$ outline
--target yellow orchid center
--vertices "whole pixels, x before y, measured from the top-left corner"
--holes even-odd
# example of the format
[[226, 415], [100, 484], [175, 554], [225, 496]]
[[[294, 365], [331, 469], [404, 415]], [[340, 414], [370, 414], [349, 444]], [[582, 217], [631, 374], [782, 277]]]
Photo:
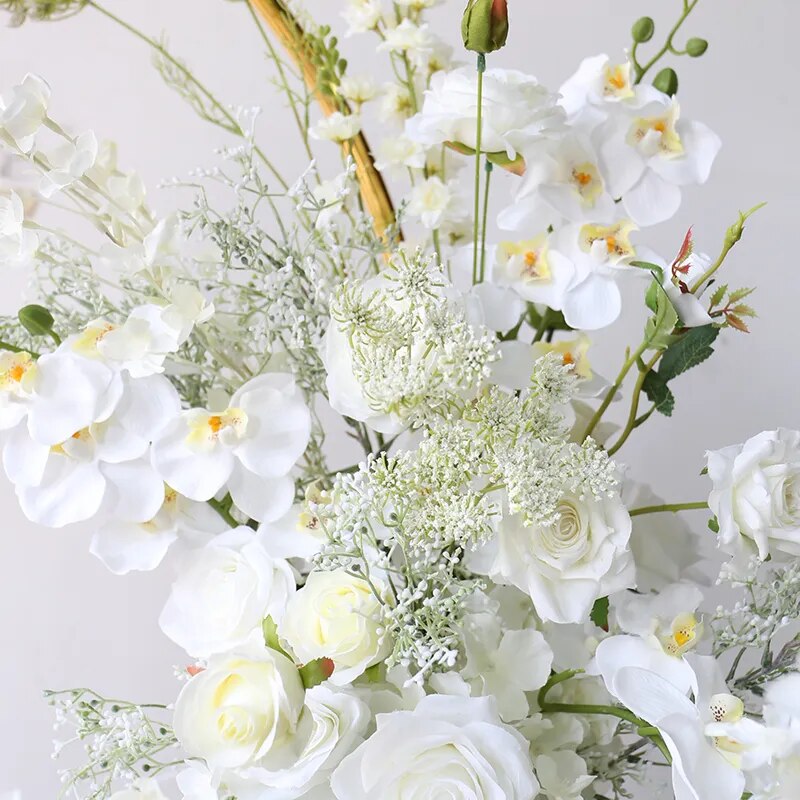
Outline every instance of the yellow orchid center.
[[579, 238], [581, 249], [585, 252], [593, 252], [596, 243], [602, 243], [602, 253], [616, 260], [635, 256], [635, 249], [630, 241], [630, 235], [637, 227], [629, 221], [622, 221], [610, 226], [606, 226], [591, 224], [584, 225], [581, 229]]
[[679, 657], [694, 648], [702, 635], [703, 627], [702, 623], [698, 621], [695, 615], [687, 612], [679, 615], [672, 621], [670, 634], [662, 639], [662, 646], [668, 654]]
[[604, 78], [603, 93], [606, 98], [620, 100], [632, 97], [634, 94], [630, 79], [630, 73], [631, 67], [629, 63], [614, 65], [607, 65], [604, 74]]
[[550, 279], [551, 273], [548, 258], [547, 234], [542, 234], [529, 240], [518, 242], [504, 242], [500, 244], [500, 249], [506, 260], [507, 269], [516, 278], [528, 282], [546, 281]]
[[189, 419], [189, 433], [187, 437], [187, 444], [199, 446], [206, 446], [216, 443], [222, 436], [229, 435], [236, 439], [241, 438], [246, 430], [248, 419], [246, 412], [238, 408], [229, 408], [222, 412], [213, 414], [206, 412], [195, 412]]
[[79, 336], [74, 341], [72, 346], [75, 351], [83, 356], [90, 357], [97, 355], [98, 347], [99, 343], [104, 339], [106, 335], [117, 328], [117, 326], [104, 320], [98, 320], [89, 324]]
[[5, 352], [0, 357], [0, 391], [16, 392], [27, 389], [30, 382], [35, 372], [36, 363], [28, 352], [13, 353]]
[[[735, 723], [741, 721], [744, 717], [744, 705], [741, 699], [726, 693], [721, 693], [712, 696], [709, 703], [709, 711], [714, 722], [723, 723]], [[711, 739], [715, 747], [720, 754], [736, 768], [740, 767], [741, 755], [745, 748], [741, 743], [727, 736], [716, 736]]]
[[590, 162], [584, 162], [573, 166], [571, 173], [571, 178], [573, 186], [584, 204], [588, 206], [592, 206], [597, 198], [602, 194], [603, 188], [603, 183], [598, 170], [596, 166]]
[[679, 115], [677, 105], [673, 105], [667, 114], [662, 116], [637, 118], [632, 125], [627, 137], [628, 144], [635, 147], [645, 143], [656, 153], [666, 157], [676, 157], [684, 154], [684, 148], [676, 126]]
[[553, 353], [561, 357], [562, 364], [571, 367], [574, 374], [580, 379], [591, 379], [592, 375], [588, 354], [591, 343], [588, 337], [582, 335], [572, 340], [564, 340], [551, 343], [540, 342], [535, 345], [537, 355], [542, 355]]

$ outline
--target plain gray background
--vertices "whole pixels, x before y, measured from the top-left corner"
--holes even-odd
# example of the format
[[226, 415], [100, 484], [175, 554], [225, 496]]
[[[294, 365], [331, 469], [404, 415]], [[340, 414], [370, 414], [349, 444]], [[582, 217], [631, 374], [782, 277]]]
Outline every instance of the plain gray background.
[[[798, 100], [800, 5], [796, 0], [702, 0], [686, 31], [710, 39], [709, 53], [698, 61], [680, 60], [682, 113], [705, 122], [721, 135], [724, 145], [708, 186], [688, 190], [678, 216], [649, 234], [647, 242], [668, 256], [676, 252], [685, 231], [692, 224], [700, 248], [716, 255], [724, 232], [738, 211], [765, 199], [770, 204], [753, 220], [725, 270], [732, 285], [759, 285], [752, 301], [760, 314], [749, 335], [722, 335], [712, 361], [676, 382], [677, 408], [671, 421], [655, 416], [620, 453], [637, 479], [649, 481], [671, 502], [703, 499], [707, 490], [700, 473], [704, 450], [737, 442], [767, 427], [800, 427], [797, 335], [800, 275], [797, 255], [800, 165]], [[158, 631], [157, 618], [170, 581], [169, 566], [154, 574], [115, 578], [87, 552], [87, 532], [39, 530], [24, 519], [4, 478], [0, 482], [0, 632], [0, 789], [21, 788], [26, 800], [46, 800], [57, 795], [56, 765], [51, 761], [51, 715], [39, 698], [42, 688], [88, 685], [108, 694], [143, 701], [171, 702], [177, 691], [171, 665], [181, 663], [181, 653]], [[174, 207], [174, 192], [155, 188], [160, 180], [213, 162], [212, 149], [226, 142], [225, 135], [200, 121], [159, 81], [146, 48], [90, 9], [61, 23], [29, 23], [20, 29], [0, 28], [0, 86], [9, 87], [30, 70], [42, 74], [52, 84], [52, 115], [71, 130], [89, 129], [119, 142], [121, 165], [138, 169], [148, 185], [152, 204], [162, 212]], [[215, 0], [108, 0], [108, 7], [155, 36], [166, 30], [172, 46], [226, 102], [264, 106], [260, 144], [292, 173], [303, 167], [288, 114], [270, 83], [272, 72], [243, 3]], [[618, 58], [629, 41], [629, 26], [637, 16], [649, 12], [660, 22], [657, 40], [680, 11], [681, 0], [509, 0], [512, 28], [509, 47], [490, 62], [526, 70], [554, 89], [573, 72], [581, 58], [605, 51]], [[593, 363], [609, 378], [618, 370], [625, 344], [638, 344], [643, 318], [638, 292], [631, 290], [623, 318], [603, 334]], [[448, 0], [430, 17], [455, 45], [463, 0]], [[373, 68], [373, 39], [367, 36], [342, 42], [355, 68]], [[25, 275], [2, 275], [1, 310], [12, 311], [20, 304]], [[307, 5], [319, 16], [338, 24], [338, 0], [317, 0]], [[692, 518], [701, 529], [705, 518]]]

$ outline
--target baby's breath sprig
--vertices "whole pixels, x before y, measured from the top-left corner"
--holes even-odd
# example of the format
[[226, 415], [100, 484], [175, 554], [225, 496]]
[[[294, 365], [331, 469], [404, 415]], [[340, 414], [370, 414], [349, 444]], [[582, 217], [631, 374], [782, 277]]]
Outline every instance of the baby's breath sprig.
[[153, 704], [138, 705], [129, 702], [108, 699], [89, 689], [80, 688], [71, 690], [45, 692], [46, 701], [55, 709], [56, 718], [55, 729], [72, 728], [69, 738], [55, 741], [54, 758], [58, 758], [65, 749], [78, 744], [83, 746], [86, 758], [84, 765], [61, 771], [62, 796], [69, 796], [79, 800], [105, 800], [119, 783], [126, 785], [138, 778], [153, 776], [168, 768], [182, 763], [182, 759], [169, 757], [168, 751], [178, 743], [169, 724], [157, 718], [166, 714], [166, 706]]

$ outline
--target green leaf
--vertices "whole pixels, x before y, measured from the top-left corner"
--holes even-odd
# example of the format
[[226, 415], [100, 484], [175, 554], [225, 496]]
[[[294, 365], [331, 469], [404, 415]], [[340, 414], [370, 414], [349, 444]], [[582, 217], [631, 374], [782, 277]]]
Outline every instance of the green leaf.
[[728, 299], [729, 304], [733, 304], [738, 302], [751, 294], [755, 291], [755, 288], [742, 288], [731, 292], [731, 293]]
[[262, 629], [265, 645], [269, 648], [288, 656], [286, 652], [280, 644], [277, 629], [277, 625], [271, 616], [267, 616], [262, 623]]
[[590, 619], [595, 625], [606, 631], [609, 629], [609, 601], [608, 597], [601, 597], [596, 600], [590, 613]]
[[675, 399], [665, 380], [661, 376], [657, 371], [649, 371], [643, 383], [642, 388], [648, 398], [654, 405], [656, 410], [660, 413], [666, 416], [671, 416], [674, 409]]
[[715, 352], [711, 346], [719, 334], [719, 329], [711, 324], [704, 326], [692, 328], [676, 342], [669, 347], [664, 354], [658, 371], [660, 377], [665, 383], [709, 358]]
[[299, 673], [305, 688], [309, 689], [321, 683], [329, 677], [333, 672], [333, 662], [329, 659], [325, 658], [321, 658], [310, 662], [299, 668]]
[[648, 306], [653, 310], [648, 301], [654, 301], [655, 307], [653, 316], [648, 319], [645, 328], [645, 335], [650, 349], [667, 349], [676, 339], [671, 333], [679, 322], [679, 317], [667, 295], [660, 283], [654, 281], [647, 298]]
[[708, 528], [715, 533], [719, 533], [719, 525], [716, 516], [715, 516], [708, 520]]
[[664, 279], [664, 273], [663, 268], [650, 262], [642, 261], [631, 261], [630, 266], [648, 270], [655, 275], [654, 276], [659, 283], [662, 283]]
[[49, 310], [42, 306], [37, 304], [33, 304], [25, 306], [18, 311], [18, 318], [23, 327], [34, 336], [41, 336], [50, 335], [53, 329], [55, 321]]
[[[562, 330], [569, 331], [573, 330], [566, 322], [562, 312], [551, 309], [547, 306], [544, 311], [545, 319], [545, 329]], [[533, 303], [528, 303], [528, 308], [527, 312], [529, 325], [537, 330], [542, 321], [542, 314], [538, 311]]]
[[728, 289], [728, 284], [720, 284], [717, 288], [712, 295], [710, 302], [712, 308], [718, 305], [722, 300], [724, 296]]

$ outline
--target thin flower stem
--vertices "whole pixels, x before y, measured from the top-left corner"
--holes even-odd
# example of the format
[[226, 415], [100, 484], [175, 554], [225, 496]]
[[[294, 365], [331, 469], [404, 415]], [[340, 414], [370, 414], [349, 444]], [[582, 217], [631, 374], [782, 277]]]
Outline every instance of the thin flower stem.
[[230, 527], [234, 528], [239, 527], [239, 523], [235, 519], [220, 501], [215, 498], [211, 498], [207, 502], [210, 507], [214, 509], [225, 522], [227, 522]]
[[483, 78], [486, 67], [486, 59], [484, 54], [480, 53], [477, 57], [477, 113], [475, 159], [474, 211], [473, 248], [473, 262], [472, 281], [475, 286], [479, 281], [479, 239], [480, 211], [481, 161], [482, 130]]
[[493, 164], [487, 159], [485, 163], [485, 170], [486, 174], [484, 190], [483, 213], [481, 231], [480, 256], [480, 282], [484, 282], [485, 276], [486, 252], [486, 244], [488, 220], [488, 215], [491, 179], [493, 168]]
[[673, 513], [686, 510], [697, 510], [708, 509], [708, 503], [704, 501], [693, 502], [672, 504], [664, 504], [642, 507], [630, 510], [629, 513], [631, 517], [656, 513], [669, 512]]
[[[235, 118], [230, 112], [194, 75], [188, 68], [166, 50], [163, 46], [129, 23], [99, 4], [94, 0], [86, 0], [86, 5], [93, 8], [149, 46], [157, 52], [184, 75], [222, 116], [228, 124], [222, 126], [231, 133], [243, 137], [244, 133]], [[284, 189], [289, 189], [288, 184], [260, 148], [254, 146], [254, 151]]]
[[646, 377], [661, 357], [664, 351], [659, 351], [644, 366], [640, 368], [639, 372], [631, 399], [631, 404], [626, 425], [615, 444], [608, 451], [609, 456], [614, 455], [623, 445], [626, 442], [633, 430], [649, 418], [649, 414], [643, 415], [643, 418], [638, 416], [639, 401]]
[[649, 345], [649, 341], [646, 337], [636, 350], [631, 354], [629, 349], [627, 352], [627, 357], [615, 381], [606, 394], [601, 404], [591, 419], [582, 437], [584, 440], [592, 434], [608, 408], [617, 392], [619, 391], [628, 373], [647, 349]]
[[636, 61], [636, 44], [632, 52], [632, 57], [635, 74], [634, 84], [639, 84], [650, 69], [665, 55], [669, 52], [678, 53], [673, 46], [674, 38], [685, 21], [698, 4], [700, 0], [683, 0], [683, 11], [677, 22], [673, 27], [670, 32], [663, 47], [643, 66]]

